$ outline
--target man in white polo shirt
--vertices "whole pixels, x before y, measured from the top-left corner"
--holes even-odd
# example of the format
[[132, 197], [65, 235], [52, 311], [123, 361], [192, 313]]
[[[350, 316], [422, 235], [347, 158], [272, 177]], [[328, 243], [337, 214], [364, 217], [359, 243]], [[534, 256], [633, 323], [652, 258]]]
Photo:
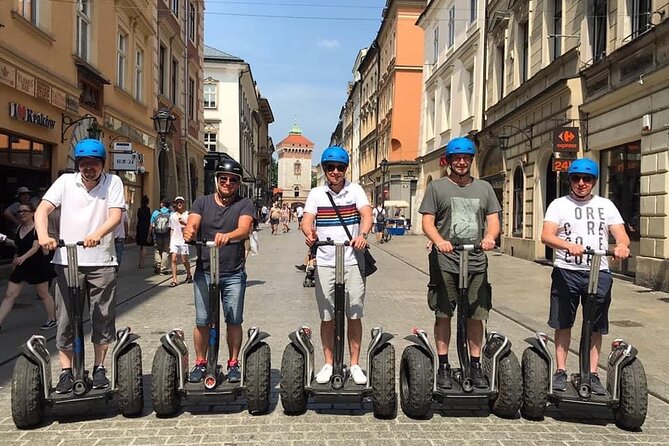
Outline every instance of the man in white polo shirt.
[[57, 274], [56, 310], [58, 322], [56, 343], [59, 353], [62, 370], [56, 389], [56, 393], [69, 393], [73, 388], [72, 359], [73, 337], [71, 319], [71, 305], [66, 278], [67, 258], [66, 248], [57, 248], [58, 242], [47, 233], [48, 217], [56, 208], [60, 208], [60, 237], [67, 243], [83, 241], [83, 247], [78, 247], [79, 279], [88, 290], [90, 315], [92, 324], [92, 341], [94, 348], [93, 388], [106, 388], [109, 384], [103, 363], [110, 343], [115, 339], [115, 296], [116, 282], [115, 267], [117, 263], [112, 235], [113, 230], [121, 221], [122, 209], [125, 205], [122, 182], [119, 176], [103, 173], [106, 156], [104, 145], [97, 139], [83, 139], [78, 142], [73, 152], [78, 173], [65, 174], [58, 178], [44, 195], [35, 215], [35, 222], [39, 243], [43, 248], [56, 251], [53, 261]]
[[[364, 190], [357, 184], [346, 181], [345, 173], [349, 164], [349, 155], [343, 148], [334, 146], [326, 149], [321, 156], [321, 165], [325, 172], [328, 185], [314, 188], [310, 192], [305, 206], [301, 229], [305, 235], [307, 245], [312, 246], [316, 240], [329, 238], [335, 241], [345, 241], [349, 239], [344, 228], [333, 207], [328, 195], [332, 197], [352, 237], [351, 246], [346, 248], [345, 257], [345, 284], [348, 297], [346, 312], [348, 323], [348, 336], [350, 359], [350, 374], [357, 385], [366, 384], [367, 378], [359, 365], [360, 346], [362, 338], [362, 323], [365, 289], [365, 280], [359, 268], [354, 249], [362, 252], [367, 246], [367, 237], [372, 225], [372, 210]], [[317, 262], [316, 277], [316, 295], [321, 321], [321, 339], [326, 362], [316, 377], [318, 383], [328, 383], [333, 373], [333, 353], [335, 336], [334, 311], [334, 302], [335, 262], [333, 245], [318, 248], [316, 258]]]

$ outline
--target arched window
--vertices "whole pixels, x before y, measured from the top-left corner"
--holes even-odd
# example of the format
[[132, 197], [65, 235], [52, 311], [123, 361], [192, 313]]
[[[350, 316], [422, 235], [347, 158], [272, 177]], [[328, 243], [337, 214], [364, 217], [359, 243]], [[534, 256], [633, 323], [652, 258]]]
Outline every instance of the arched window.
[[295, 186], [294, 189], [294, 197], [296, 197], [296, 198], [300, 196], [300, 190], [299, 186]]
[[523, 235], [524, 198], [524, 177], [522, 168], [519, 165], [514, 172], [513, 181], [513, 225], [512, 232], [513, 236], [522, 237]]
[[301, 175], [301, 164], [299, 160], [294, 163], [294, 175], [298, 176]]

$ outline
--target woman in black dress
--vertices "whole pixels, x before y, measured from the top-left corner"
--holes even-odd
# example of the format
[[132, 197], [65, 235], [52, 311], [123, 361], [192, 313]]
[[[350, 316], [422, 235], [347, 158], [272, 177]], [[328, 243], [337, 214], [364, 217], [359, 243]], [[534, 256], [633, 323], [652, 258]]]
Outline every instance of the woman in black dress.
[[14, 269], [10, 277], [5, 297], [0, 306], [0, 324], [2, 324], [10, 312], [23, 287], [27, 283], [35, 286], [36, 292], [43, 304], [48, 319], [40, 328], [44, 330], [56, 327], [55, 308], [53, 299], [49, 292], [49, 281], [54, 278], [55, 274], [49, 263], [49, 257], [45, 255], [37, 240], [37, 236], [34, 226], [34, 216], [35, 208], [33, 204], [29, 202], [20, 204], [18, 212], [20, 223], [12, 241], [6, 241], [16, 247], [17, 253], [13, 260]]
[[149, 235], [150, 220], [151, 216], [151, 211], [148, 206], [149, 202], [148, 196], [143, 196], [141, 200], [141, 206], [137, 211], [136, 240], [136, 242], [139, 247], [139, 259], [138, 268], [144, 268], [144, 251], [145, 247], [152, 247], [153, 245]]

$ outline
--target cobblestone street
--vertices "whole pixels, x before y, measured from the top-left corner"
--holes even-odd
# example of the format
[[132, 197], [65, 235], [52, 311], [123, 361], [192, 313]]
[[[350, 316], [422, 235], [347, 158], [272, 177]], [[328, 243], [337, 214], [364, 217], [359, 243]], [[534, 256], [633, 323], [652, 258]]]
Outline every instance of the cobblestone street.
[[[317, 334], [318, 320], [313, 288], [302, 288], [303, 274], [292, 266], [302, 262], [305, 251], [302, 235], [294, 229], [288, 234], [273, 236], [263, 227], [260, 233], [260, 255], [249, 258], [247, 265], [249, 279], [245, 307], [245, 327], [258, 326], [272, 335], [268, 340], [272, 351], [272, 403], [269, 415], [249, 416], [243, 401], [221, 406], [184, 406], [183, 412], [172, 418], [158, 419], [153, 411], [150, 399], [152, 361], [162, 333], [176, 327], [183, 328], [190, 345], [194, 314], [191, 285], [168, 288], [168, 276], [151, 276], [150, 269], [136, 270], [136, 248], [129, 246], [119, 285], [119, 309], [117, 326], [130, 326], [139, 336], [143, 354], [145, 408], [140, 417], [125, 419], [112, 407], [97, 406], [84, 416], [47, 413], [46, 424], [29, 432], [15, 429], [10, 412], [11, 373], [17, 345], [36, 329], [38, 316], [25, 315], [27, 309], [16, 308], [10, 318], [19, 321], [2, 327], [0, 353], [0, 444], [99, 445], [217, 444], [328, 445], [470, 444], [529, 445], [669, 444], [669, 403], [650, 395], [647, 419], [641, 432], [626, 432], [617, 428], [608, 410], [574, 412], [550, 407], [545, 421], [533, 422], [522, 419], [504, 420], [488, 413], [487, 407], [469, 406], [438, 409], [429, 420], [410, 420], [399, 410], [395, 420], [378, 420], [372, 415], [371, 404], [359, 405], [310, 404], [306, 415], [290, 417], [283, 414], [278, 391], [281, 357], [291, 331], [302, 325], [309, 325]], [[433, 317], [425, 302], [426, 278], [423, 264], [409, 266], [413, 261], [411, 255], [395, 256], [391, 244], [423, 244], [421, 237], [397, 237], [390, 244], [372, 247], [380, 271], [369, 278], [365, 309], [363, 347], [366, 351], [370, 329], [377, 324], [394, 335], [397, 365], [408, 342], [403, 339], [416, 326], [432, 331]], [[526, 344], [522, 341], [536, 330], [547, 330], [545, 325], [528, 328], [529, 322], [520, 324], [494, 311], [487, 327], [508, 335], [519, 359]], [[493, 262], [490, 273], [493, 286], [510, 278], [498, 276]], [[639, 348], [641, 358], [648, 364], [653, 358], [653, 352]], [[318, 336], [315, 336], [317, 369], [321, 364]], [[497, 286], [495, 298], [501, 302], [505, 286]], [[57, 356], [52, 354], [54, 378], [58, 376]], [[22, 296], [22, 302], [35, 301], [30, 291]], [[53, 332], [49, 335], [49, 350], [54, 353]], [[570, 367], [576, 368], [575, 354], [570, 356]], [[87, 350], [87, 367], [90, 368], [91, 352]], [[30, 307], [39, 313], [39, 302]], [[550, 269], [539, 269], [548, 277]], [[458, 361], [453, 350], [451, 362]]]

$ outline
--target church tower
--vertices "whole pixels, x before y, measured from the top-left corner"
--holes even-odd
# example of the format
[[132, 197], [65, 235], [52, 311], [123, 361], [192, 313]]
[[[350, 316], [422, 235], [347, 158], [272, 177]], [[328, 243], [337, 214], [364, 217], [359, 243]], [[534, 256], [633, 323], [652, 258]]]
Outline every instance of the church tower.
[[278, 156], [278, 180], [277, 185], [282, 190], [283, 202], [292, 205], [298, 203], [304, 204], [311, 188], [311, 166], [314, 143], [305, 137], [297, 124], [294, 124], [287, 137], [277, 144], [276, 149]]

